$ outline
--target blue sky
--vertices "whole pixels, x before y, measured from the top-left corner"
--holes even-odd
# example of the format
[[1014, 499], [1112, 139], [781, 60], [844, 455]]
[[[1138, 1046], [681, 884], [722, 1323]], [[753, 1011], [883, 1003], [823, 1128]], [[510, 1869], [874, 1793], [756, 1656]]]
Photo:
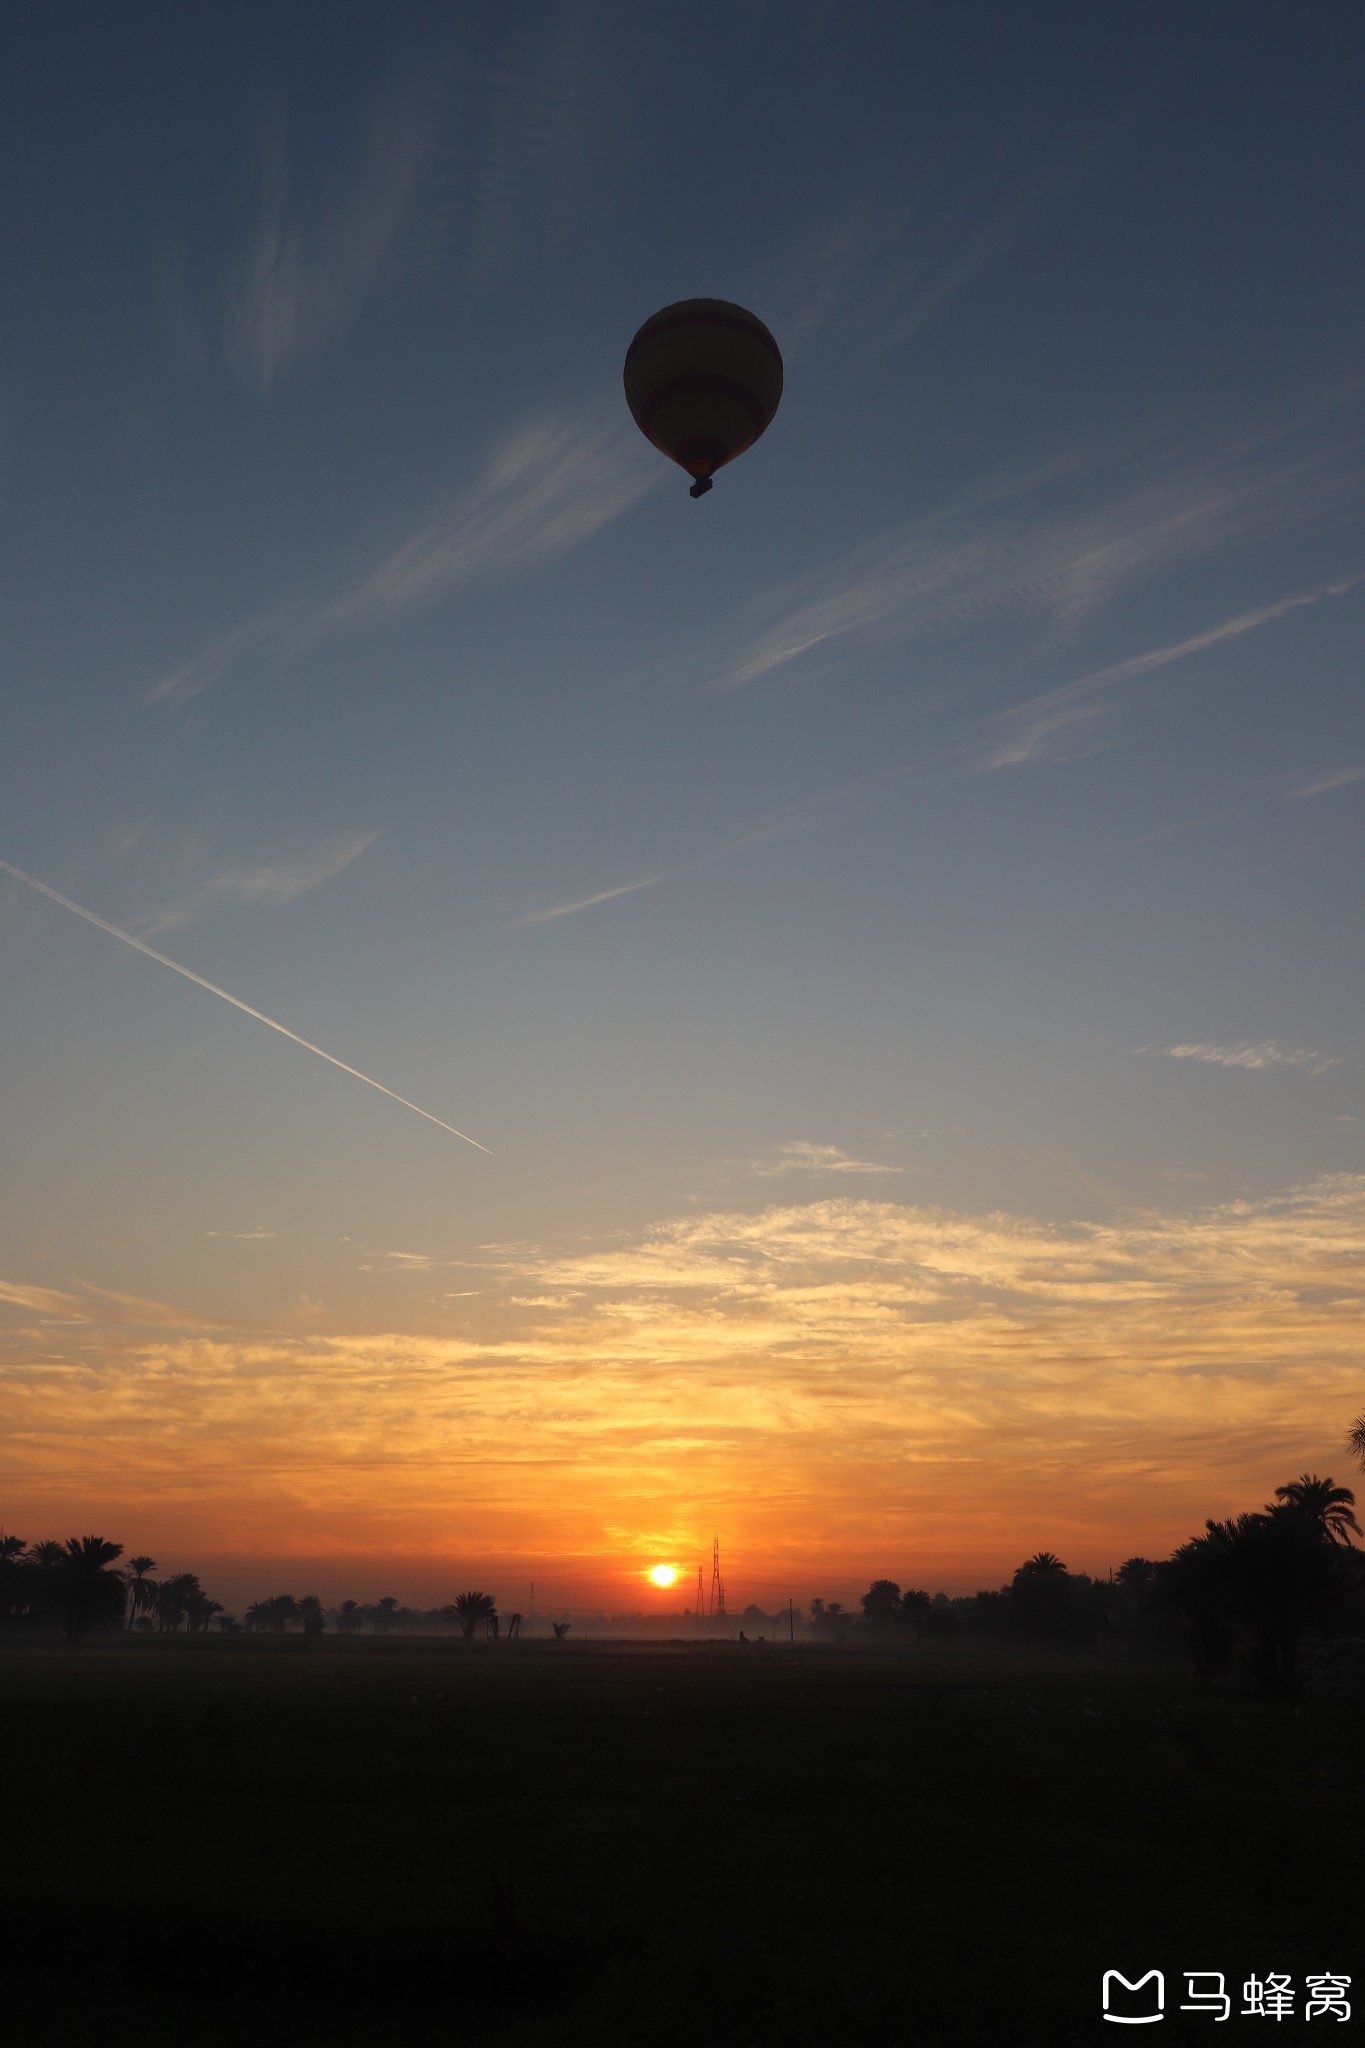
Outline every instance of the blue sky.
[[[850, 9], [753, 5], [668, 12], [618, 7], [34, 10], [9, 26], [0, 208], [12, 287], [0, 327], [0, 498], [5, 568], [0, 857], [491, 1148], [469, 1148], [5, 875], [0, 877], [0, 1068], [8, 1111], [0, 1260], [16, 1511], [38, 1536], [91, 1493], [113, 1525], [150, 1500], [158, 1542], [254, 1554], [334, 1546], [344, 1524], [393, 1556], [487, 1557], [700, 1554], [715, 1519], [741, 1528], [752, 1462], [803, 1480], [802, 1523], [849, 1571], [950, 1569], [954, 1486], [1001, 1491], [982, 1572], [1045, 1544], [1094, 1569], [1108, 1541], [1152, 1549], [1334, 1454], [1360, 1398], [1350, 1330], [1359, 1295], [1365, 413], [1359, 25], [1348, 10], [1246, 7]], [[645, 316], [691, 294], [734, 298], [768, 322], [786, 358], [784, 402], [767, 436], [698, 503], [625, 412], [620, 362]], [[962, 1329], [935, 1352], [939, 1404], [879, 1376], [953, 1315], [912, 1288], [872, 1334], [812, 1309], [828, 1283], [866, 1303], [943, 1235], [975, 1244], [971, 1299], [1038, 1351], [1040, 1381]], [[1104, 1345], [1143, 1373], [1111, 1442], [1100, 1401], [1050, 1402], [1086, 1347], [1048, 1351], [1059, 1245], [1123, 1244]], [[493, 1547], [425, 1490], [433, 1443], [507, 1441], [576, 1506], [527, 1535], [511, 1495]], [[219, 1529], [208, 1447], [267, 1411], [246, 1358], [313, 1388], [288, 1480], [262, 1465], [255, 1518]], [[799, 1568], [780, 1486], [751, 1513], [754, 1582]], [[1101, 1475], [1062, 1530], [1033, 1527], [1057, 1486], [1061, 1444]], [[1194, 1359], [1174, 1250], [1199, 1241], [1221, 1277], [1188, 1282], [1211, 1321]], [[1199, 1367], [1215, 1409], [1257, 1428], [1222, 1440], [1160, 1378]], [[1049, 1251], [1046, 1277], [1007, 1283], [995, 1255], [998, 1220]], [[1266, 1365], [1247, 1301], [1313, 1304]], [[359, 1455], [378, 1375], [393, 1403], [383, 1484]], [[764, 1269], [762, 1355], [746, 1350], [755, 1301], [712, 1261]], [[1157, 1520], [1136, 1527], [1135, 1472], [1168, 1476]], [[1160, 1295], [1170, 1309], [1159, 1344], [1121, 1305]], [[887, 1449], [866, 1514], [859, 1432]], [[664, 1375], [679, 1404], [667, 1430], [641, 1391]], [[618, 1467], [585, 1449], [637, 1417]], [[793, 1359], [829, 1369], [825, 1393], [792, 1391]], [[604, 1408], [569, 1412], [591, 1358]], [[337, 1347], [373, 1377], [338, 1387]]]

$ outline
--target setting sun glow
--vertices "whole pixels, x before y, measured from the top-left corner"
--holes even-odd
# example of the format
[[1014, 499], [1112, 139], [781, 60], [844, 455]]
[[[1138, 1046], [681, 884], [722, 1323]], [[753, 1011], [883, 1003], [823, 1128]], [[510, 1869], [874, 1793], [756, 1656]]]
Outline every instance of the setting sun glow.
[[673, 1585], [677, 1580], [679, 1575], [676, 1567], [666, 1564], [659, 1564], [649, 1569], [646, 1575], [656, 1586], [665, 1587]]

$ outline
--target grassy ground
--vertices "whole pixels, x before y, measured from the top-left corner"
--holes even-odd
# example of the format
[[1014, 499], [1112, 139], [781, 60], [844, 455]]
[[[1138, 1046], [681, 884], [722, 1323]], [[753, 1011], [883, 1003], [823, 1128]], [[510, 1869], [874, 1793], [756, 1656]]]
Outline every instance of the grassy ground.
[[901, 1651], [481, 1642], [143, 1638], [83, 1646], [9, 1645], [0, 1650], [0, 1740], [6, 1784], [0, 1881], [7, 2041], [38, 2044], [455, 2043], [656, 2044], [1092, 2042], [1112, 2035], [1100, 2019], [1101, 1972], [1166, 1970], [1168, 2021], [1198, 2032], [1210, 2017], [1178, 2014], [1185, 1969], [1222, 1970], [1234, 1995], [1251, 1972], [1288, 1971], [1300, 1995], [1307, 1972], [1350, 1973], [1355, 2011], [1365, 2016], [1365, 1919], [1359, 1903], [1362, 1707], [1346, 1700], [1282, 1706], [1197, 1692], [1173, 1676], [1093, 1666], [1003, 1667]]

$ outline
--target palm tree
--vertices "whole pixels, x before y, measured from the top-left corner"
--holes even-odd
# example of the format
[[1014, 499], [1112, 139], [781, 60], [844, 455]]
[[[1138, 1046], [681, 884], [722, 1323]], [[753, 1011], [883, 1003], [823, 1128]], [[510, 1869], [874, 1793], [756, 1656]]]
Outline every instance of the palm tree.
[[1069, 1633], [1077, 1620], [1071, 1605], [1071, 1589], [1065, 1564], [1056, 1554], [1044, 1550], [1036, 1553], [1014, 1572], [1005, 1610], [1007, 1626], [1017, 1627], [1027, 1636], [1055, 1640]]
[[9, 1623], [16, 1622], [28, 1612], [31, 1575], [22, 1560], [23, 1542], [22, 1538], [0, 1537], [0, 1622]]
[[353, 1633], [360, 1629], [362, 1618], [362, 1611], [358, 1603], [353, 1599], [347, 1599], [341, 1603], [336, 1619], [337, 1630], [341, 1633]]
[[471, 1640], [478, 1624], [487, 1622], [497, 1609], [494, 1597], [482, 1591], [466, 1591], [458, 1596], [454, 1601], [442, 1610], [444, 1617], [458, 1621], [465, 1640]]
[[261, 1599], [248, 1604], [244, 1614], [244, 1626], [247, 1631], [262, 1633], [269, 1625], [267, 1610], [269, 1603]]
[[22, 1582], [26, 1590], [26, 1604], [29, 1614], [37, 1615], [45, 1606], [60, 1605], [58, 1594], [59, 1590], [58, 1569], [67, 1559], [66, 1545], [54, 1540], [45, 1540], [30, 1545], [18, 1561], [23, 1575]]
[[1334, 1485], [1330, 1477], [1323, 1479], [1305, 1473], [1300, 1479], [1275, 1489], [1276, 1498], [1307, 1518], [1326, 1541], [1350, 1545], [1350, 1532], [1364, 1535], [1354, 1514], [1355, 1495], [1351, 1489]]
[[213, 1618], [223, 1612], [222, 1604], [210, 1598], [196, 1585], [186, 1596], [187, 1629], [190, 1633], [199, 1632], [207, 1633]]
[[325, 1625], [324, 1611], [321, 1599], [317, 1594], [309, 1594], [300, 1597], [297, 1603], [298, 1611], [303, 1623], [303, 1628], [305, 1636], [316, 1636], [323, 1632]]
[[50, 1577], [53, 1601], [63, 1615], [67, 1640], [79, 1641], [94, 1625], [122, 1621], [125, 1591], [120, 1577], [107, 1569], [122, 1552], [122, 1545], [94, 1536], [68, 1539], [63, 1558], [53, 1566]]
[[1157, 1570], [1156, 1563], [1141, 1556], [1135, 1556], [1123, 1561], [1115, 1575], [1115, 1582], [1131, 1592], [1138, 1593], [1147, 1593], [1154, 1583]]
[[155, 1569], [155, 1560], [149, 1556], [140, 1555], [130, 1558], [124, 1573], [124, 1582], [128, 1598], [127, 1628], [131, 1629], [137, 1616], [155, 1603], [155, 1589], [150, 1583], [147, 1575]]
[[369, 1610], [376, 1633], [387, 1633], [395, 1626], [399, 1609], [399, 1603], [396, 1596], [381, 1596], [376, 1606]]
[[1347, 1445], [1353, 1455], [1357, 1457], [1364, 1469], [1365, 1467], [1365, 1411], [1350, 1426], [1347, 1437]]
[[1112, 1599], [1107, 1620], [1121, 1628], [1144, 1624], [1151, 1609], [1158, 1581], [1159, 1566], [1153, 1561], [1136, 1554], [1124, 1561], [1113, 1574], [1113, 1586], [1102, 1590]]
[[1016, 1583], [1022, 1578], [1034, 1580], [1055, 1581], [1066, 1576], [1067, 1569], [1062, 1560], [1049, 1551], [1040, 1551], [1026, 1561], [1014, 1574]]
[[1165, 1597], [1194, 1629], [1198, 1643], [1217, 1661], [1227, 1654], [1227, 1623], [1240, 1623], [1250, 1631], [1254, 1669], [1259, 1686], [1267, 1693], [1292, 1693], [1296, 1687], [1298, 1642], [1309, 1619], [1326, 1611], [1336, 1591], [1332, 1544], [1325, 1542], [1308, 1517], [1290, 1504], [1220, 1522], [1208, 1519], [1205, 1535], [1182, 1546], [1161, 1573]]
[[174, 1632], [182, 1621], [186, 1621], [190, 1630], [194, 1629], [197, 1606], [204, 1598], [196, 1573], [183, 1572], [173, 1575], [161, 1584], [154, 1596], [159, 1629], [164, 1632]]

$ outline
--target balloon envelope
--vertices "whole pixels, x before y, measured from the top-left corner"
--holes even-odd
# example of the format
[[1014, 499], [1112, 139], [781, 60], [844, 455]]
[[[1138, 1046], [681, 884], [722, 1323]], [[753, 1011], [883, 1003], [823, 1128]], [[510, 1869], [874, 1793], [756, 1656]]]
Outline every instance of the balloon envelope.
[[651, 443], [698, 480], [692, 496], [709, 489], [712, 473], [749, 448], [763, 433], [777, 410], [783, 387], [783, 363], [775, 339], [761, 320], [740, 306], [716, 299], [691, 299], [667, 306], [641, 325], [629, 346], [624, 365], [625, 396], [634, 419]]

